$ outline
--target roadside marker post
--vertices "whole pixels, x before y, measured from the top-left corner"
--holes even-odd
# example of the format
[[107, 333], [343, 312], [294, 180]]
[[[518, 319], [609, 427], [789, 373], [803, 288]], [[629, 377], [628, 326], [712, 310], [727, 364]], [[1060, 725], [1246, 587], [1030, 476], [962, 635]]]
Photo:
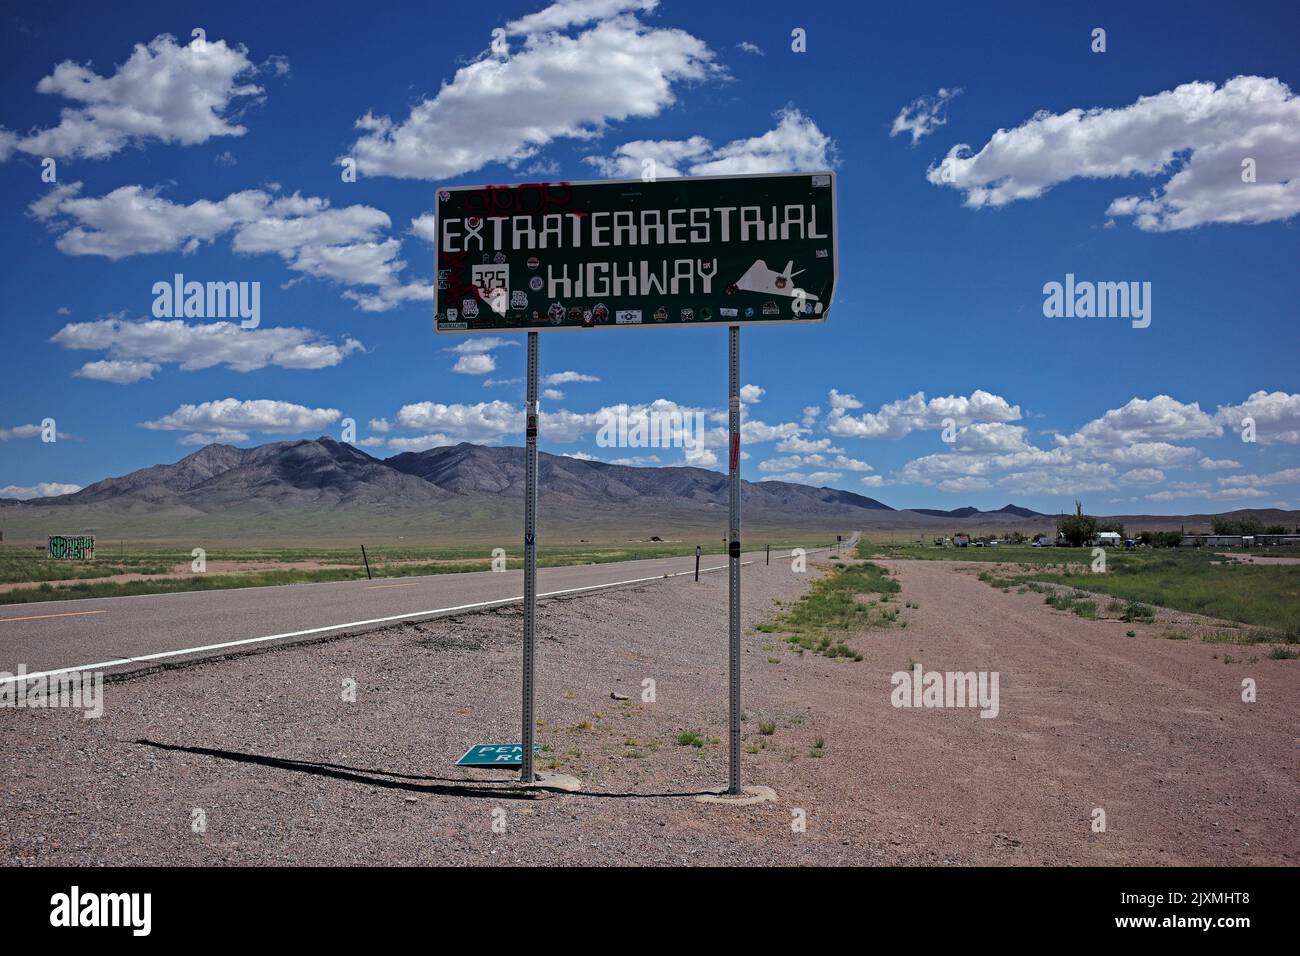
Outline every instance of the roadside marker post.
[[372, 580], [372, 577], [370, 567], [368, 563], [368, 559], [364, 545], [361, 545], [361, 551], [362, 553], [368, 580]]
[[765, 545], [765, 565], [770, 565], [770, 544]]
[[536, 779], [534, 774], [536, 610], [536, 523], [538, 484], [538, 333], [530, 330], [527, 345], [526, 446], [524, 563], [524, 629], [522, 723], [523, 756], [520, 780], [525, 783], [533, 783]]
[[729, 423], [730, 445], [729, 480], [729, 651], [729, 794], [741, 795], [740, 771], [741, 699], [740, 664], [740, 587], [741, 583], [740, 504], [740, 363], [739, 326], [733, 324], [729, 329]]
[[[528, 332], [526, 414], [521, 783], [535, 784], [536, 550], [538, 494], [538, 330], [627, 329], [657, 325], [728, 326], [729, 519], [724, 545], [728, 548], [729, 596], [728, 637], [729, 797], [767, 788], [742, 788], [740, 759], [741, 705], [740, 575], [741, 571], [741, 420], [739, 338], [741, 325], [810, 325], [826, 321], [839, 274], [835, 173], [825, 171], [640, 180], [613, 180], [449, 187], [437, 190], [433, 320], [436, 334]], [[699, 581], [701, 546], [696, 547], [695, 581]]]

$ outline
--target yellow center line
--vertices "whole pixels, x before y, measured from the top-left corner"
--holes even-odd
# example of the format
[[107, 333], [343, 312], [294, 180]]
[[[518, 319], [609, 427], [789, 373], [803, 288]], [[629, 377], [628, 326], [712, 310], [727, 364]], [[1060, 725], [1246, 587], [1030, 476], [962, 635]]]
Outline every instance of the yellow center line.
[[108, 613], [103, 610], [91, 610], [93, 611], [71, 612], [67, 612], [32, 616], [16, 617], [4, 617], [0, 618], [0, 623], [11, 621], [24, 621], [87, 615]]
[[399, 587], [415, 586], [422, 582], [410, 582], [406, 583], [385, 585], [368, 585], [366, 589], [379, 589]]

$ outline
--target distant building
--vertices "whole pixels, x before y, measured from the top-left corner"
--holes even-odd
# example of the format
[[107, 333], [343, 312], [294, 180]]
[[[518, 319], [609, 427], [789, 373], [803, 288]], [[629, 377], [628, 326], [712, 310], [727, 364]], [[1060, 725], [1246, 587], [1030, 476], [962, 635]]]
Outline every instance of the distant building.
[[1096, 543], [1105, 547], [1119, 547], [1123, 541], [1121, 534], [1117, 532], [1107, 531], [1101, 531], [1096, 536]]
[[1185, 534], [1179, 545], [1185, 547], [1241, 547], [1243, 543], [1243, 535], [1197, 534]]
[[1185, 533], [1180, 543], [1181, 547], [1253, 547], [1300, 546], [1300, 534], [1269, 534], [1239, 535], [1204, 533]]
[[1300, 534], [1296, 533], [1289, 534], [1258, 534], [1254, 535], [1255, 543], [1258, 546], [1300, 546]]

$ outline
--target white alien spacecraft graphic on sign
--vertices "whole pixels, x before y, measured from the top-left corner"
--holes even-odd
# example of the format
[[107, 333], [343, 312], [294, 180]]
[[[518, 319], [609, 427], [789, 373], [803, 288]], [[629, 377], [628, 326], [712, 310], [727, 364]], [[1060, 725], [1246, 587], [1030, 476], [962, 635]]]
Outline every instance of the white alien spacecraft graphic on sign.
[[740, 290], [793, 298], [792, 309], [796, 315], [807, 315], [820, 314], [824, 308], [819, 297], [795, 286], [792, 279], [806, 270], [794, 271], [794, 261], [788, 261], [783, 272], [776, 272], [761, 259], [755, 261], [736, 282], [726, 288], [726, 294], [733, 294]]

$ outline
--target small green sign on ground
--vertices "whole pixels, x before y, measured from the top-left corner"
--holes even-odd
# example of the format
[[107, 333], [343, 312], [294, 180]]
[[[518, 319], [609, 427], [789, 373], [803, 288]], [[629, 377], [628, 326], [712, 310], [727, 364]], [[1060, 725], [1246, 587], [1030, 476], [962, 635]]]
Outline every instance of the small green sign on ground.
[[[456, 766], [496, 767], [519, 768], [522, 764], [522, 744], [479, 744], [471, 746], [457, 762]], [[534, 745], [534, 753], [540, 752], [540, 746]]]

